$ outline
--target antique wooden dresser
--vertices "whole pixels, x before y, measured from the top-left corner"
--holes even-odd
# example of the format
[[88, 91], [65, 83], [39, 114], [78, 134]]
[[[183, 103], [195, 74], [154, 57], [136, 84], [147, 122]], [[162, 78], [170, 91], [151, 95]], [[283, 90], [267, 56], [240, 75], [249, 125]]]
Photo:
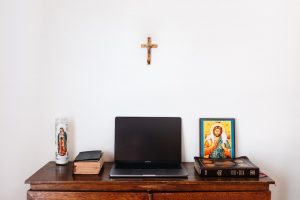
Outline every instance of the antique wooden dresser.
[[72, 162], [65, 166], [58, 166], [53, 162], [49, 162], [24, 182], [31, 185], [27, 193], [27, 199], [34, 200], [65, 200], [63, 199], [73, 200], [77, 199], [82, 200], [169, 200], [214, 200], [218, 199], [227, 200], [271, 200], [271, 193], [269, 189], [270, 184], [276, 183], [268, 176], [257, 178], [201, 178], [195, 171], [192, 163], [182, 163], [190, 175], [185, 179], [140, 178], [132, 179], [113, 179], [109, 178], [109, 172], [113, 163], [105, 163], [99, 175], [73, 175], [72, 170]]

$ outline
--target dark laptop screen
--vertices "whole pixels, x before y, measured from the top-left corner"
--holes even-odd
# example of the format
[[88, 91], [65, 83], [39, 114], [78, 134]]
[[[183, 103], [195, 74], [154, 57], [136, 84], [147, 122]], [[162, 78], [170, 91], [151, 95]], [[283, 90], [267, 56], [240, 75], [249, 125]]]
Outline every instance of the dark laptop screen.
[[115, 163], [124, 163], [139, 164], [143, 163], [154, 164], [179, 164], [181, 161], [181, 118], [175, 117], [115, 117]]

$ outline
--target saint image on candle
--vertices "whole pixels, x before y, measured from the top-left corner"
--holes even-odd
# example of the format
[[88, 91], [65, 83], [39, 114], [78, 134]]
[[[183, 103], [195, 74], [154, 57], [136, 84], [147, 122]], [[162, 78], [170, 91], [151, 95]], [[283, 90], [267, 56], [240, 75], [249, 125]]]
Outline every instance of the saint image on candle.
[[60, 131], [58, 135], [58, 154], [61, 156], [65, 156], [67, 152], [67, 135], [63, 128], [60, 128]]

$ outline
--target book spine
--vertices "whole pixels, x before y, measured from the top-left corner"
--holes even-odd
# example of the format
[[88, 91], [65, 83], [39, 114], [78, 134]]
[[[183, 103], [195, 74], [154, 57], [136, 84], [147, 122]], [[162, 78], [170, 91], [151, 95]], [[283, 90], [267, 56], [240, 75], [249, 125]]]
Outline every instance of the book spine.
[[258, 167], [257, 169], [208, 169], [210, 170], [205, 169], [201, 169], [201, 167], [197, 164], [195, 162], [195, 169], [200, 176], [203, 177], [252, 177], [254, 178], [259, 177], [259, 171]]
[[201, 176], [206, 177], [258, 177], [259, 175], [259, 170], [257, 169], [238, 169], [240, 170], [232, 169], [218, 169], [220, 170], [214, 169], [216, 170], [201, 170]]
[[199, 165], [198, 164], [197, 165], [195, 161], [194, 166], [194, 167], [197, 173], [201, 176], [201, 169]]

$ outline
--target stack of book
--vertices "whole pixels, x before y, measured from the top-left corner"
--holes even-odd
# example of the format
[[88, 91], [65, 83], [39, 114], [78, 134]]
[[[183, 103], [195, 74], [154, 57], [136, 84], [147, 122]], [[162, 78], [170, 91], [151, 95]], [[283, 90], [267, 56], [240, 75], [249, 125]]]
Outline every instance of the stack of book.
[[212, 159], [206, 158], [194, 157], [195, 160], [194, 165], [195, 169], [200, 176], [205, 177], [259, 177], [259, 168], [252, 163], [245, 155], [241, 157], [229, 159]]
[[73, 173], [76, 174], [99, 174], [104, 162], [103, 157], [103, 153], [101, 150], [97, 150], [95, 151], [88, 151], [80, 152], [76, 158], [75, 157], [73, 168]]

